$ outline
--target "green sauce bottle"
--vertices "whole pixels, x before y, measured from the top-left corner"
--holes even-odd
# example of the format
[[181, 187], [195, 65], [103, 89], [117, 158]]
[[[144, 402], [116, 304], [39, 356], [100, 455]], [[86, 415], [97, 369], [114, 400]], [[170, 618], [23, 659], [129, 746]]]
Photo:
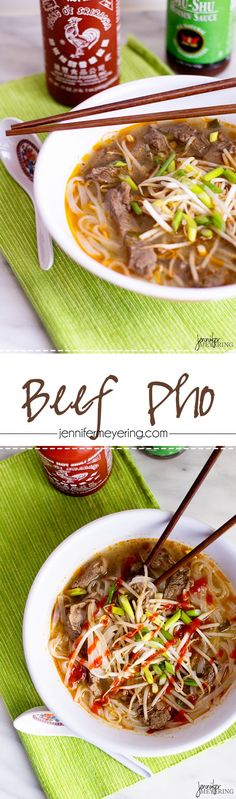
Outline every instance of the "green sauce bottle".
[[226, 68], [230, 59], [232, 44], [232, 7], [231, 0], [168, 0], [167, 13], [167, 56], [169, 64], [176, 72], [193, 74], [198, 73], [211, 76], [217, 75]]

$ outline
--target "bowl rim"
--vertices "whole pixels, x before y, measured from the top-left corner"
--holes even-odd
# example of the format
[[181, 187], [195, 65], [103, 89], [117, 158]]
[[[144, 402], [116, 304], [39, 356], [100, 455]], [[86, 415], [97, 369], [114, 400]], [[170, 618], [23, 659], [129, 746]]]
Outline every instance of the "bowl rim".
[[[110, 732], [118, 729], [105, 723], [93, 718], [92, 731], [83, 735], [81, 717], [78, 723], [71, 723], [69, 707], [58, 712], [58, 706], [45, 685], [43, 673], [38, 668], [37, 659], [32, 658], [31, 645], [31, 634], [33, 621], [32, 614], [33, 605], [40, 596], [40, 584], [51, 565], [56, 566], [56, 561], [59, 555], [81, 540], [81, 535], [85, 541], [89, 531], [90, 535], [90, 553], [84, 562], [96, 553], [110, 545], [103, 542], [101, 548], [96, 544], [97, 539], [93, 537], [93, 531], [103, 525], [105, 518], [105, 524], [125, 518], [127, 538], [129, 537], [128, 523], [139, 514], [141, 527], [141, 520], [157, 521], [161, 527], [165, 525], [172, 514], [168, 512], [157, 509], [144, 508], [121, 511], [103, 516], [88, 523], [72, 533], [57, 546], [44, 562], [36, 576], [30, 589], [26, 602], [23, 621], [23, 646], [26, 663], [32, 681], [44, 703], [67, 727], [75, 732], [75, 736], [88, 741], [96, 746], [101, 744], [102, 729], [104, 733], [104, 745], [106, 744]], [[217, 722], [216, 728], [198, 733], [195, 725], [196, 737], [188, 743], [180, 743], [171, 740], [172, 734], [161, 746], [161, 740], [157, 738], [153, 740], [149, 735], [145, 737], [146, 746], [140, 742], [141, 736], [135, 733], [135, 743], [128, 740], [128, 736], [120, 744], [120, 732], [123, 736], [130, 731], [119, 730], [119, 735], [108, 744], [112, 751], [128, 753], [143, 757], [163, 756], [188, 751], [206, 743], [226, 730], [236, 719], [236, 709], [231, 701], [230, 710], [227, 708], [227, 718]], [[208, 535], [212, 528], [188, 516], [183, 516], [184, 526], [193, 524], [192, 534], [196, 534], [196, 526], [201, 535]], [[228, 552], [228, 556], [236, 561], [236, 551], [231, 541], [226, 541], [224, 546]], [[126, 536], [119, 539], [119, 535], [115, 535], [114, 543], [125, 540]], [[146, 534], [136, 532], [132, 537], [140, 538]], [[178, 528], [173, 534], [173, 539], [178, 539]], [[212, 715], [211, 711], [200, 719], [206, 719]], [[224, 702], [224, 697], [222, 700], [216, 707], [222, 706]], [[91, 719], [92, 714], [82, 711]], [[230, 686], [230, 693], [234, 691], [234, 686]], [[63, 687], [59, 675], [57, 675], [61, 685]], [[54, 663], [55, 677], [57, 673]], [[226, 692], [225, 699], [230, 694]], [[148, 752], [147, 749], [147, 737], [148, 737]], [[76, 561], [76, 548], [74, 560]], [[63, 585], [67, 584], [63, 580]]]
[[[62, 131], [49, 134], [43, 143], [37, 159], [34, 178], [34, 188], [36, 203], [45, 225], [52, 237], [63, 251], [79, 266], [107, 282], [129, 291], [158, 299], [181, 302], [212, 301], [228, 299], [236, 296], [236, 284], [204, 288], [186, 288], [161, 286], [129, 275], [123, 275], [106, 267], [85, 253], [73, 237], [72, 232], [65, 240], [63, 232], [55, 219], [52, 211], [45, 208], [45, 181], [47, 177], [47, 165], [50, 160], [51, 148], [54, 148], [55, 137], [63, 137], [66, 132]], [[159, 83], [161, 91], [163, 87], [163, 78], [169, 83], [170, 87], [174, 84], [178, 84], [179, 80], [186, 85], [192, 82], [192, 76], [186, 75], [169, 75], [145, 78], [120, 84], [110, 89], [103, 90], [75, 107], [84, 108], [96, 104], [100, 105], [105, 100], [113, 99], [114, 95], [120, 96], [128, 91], [128, 97], [139, 87], [143, 94], [152, 92], [157, 90]], [[204, 76], [196, 76], [194, 80], [195, 84], [205, 82]], [[103, 126], [99, 131], [98, 142], [102, 137], [104, 131]], [[214, 77], [208, 79], [214, 82]], [[118, 128], [114, 123], [114, 129]]]

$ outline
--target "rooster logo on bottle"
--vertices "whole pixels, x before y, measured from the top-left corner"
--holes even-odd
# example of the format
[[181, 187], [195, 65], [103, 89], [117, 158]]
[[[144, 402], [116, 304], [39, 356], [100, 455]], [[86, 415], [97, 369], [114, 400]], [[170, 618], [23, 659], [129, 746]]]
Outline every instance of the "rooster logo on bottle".
[[81, 18], [71, 17], [65, 27], [65, 36], [68, 42], [75, 47], [75, 52], [74, 57], [77, 58], [84, 55], [84, 51], [87, 49], [89, 50], [95, 45], [96, 45], [100, 37], [100, 31], [96, 28], [91, 27], [86, 29], [81, 34], [79, 29], [79, 25]]

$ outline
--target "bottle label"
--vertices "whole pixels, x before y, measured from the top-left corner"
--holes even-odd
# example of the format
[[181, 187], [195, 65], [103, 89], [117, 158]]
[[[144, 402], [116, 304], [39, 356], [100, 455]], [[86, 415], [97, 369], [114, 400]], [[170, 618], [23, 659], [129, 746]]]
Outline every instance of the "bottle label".
[[213, 64], [222, 61], [229, 56], [231, 50], [232, 24], [232, 17], [231, 0], [168, 0], [167, 25], [167, 48], [171, 55], [177, 59], [187, 63], [200, 64]]
[[63, 90], [72, 95], [73, 102], [73, 93], [80, 94], [92, 94], [99, 89], [105, 89], [119, 77], [118, 49], [119, 17], [119, 0], [71, 0], [67, 3], [62, 0], [41, 0], [41, 4], [47, 76], [49, 84]]

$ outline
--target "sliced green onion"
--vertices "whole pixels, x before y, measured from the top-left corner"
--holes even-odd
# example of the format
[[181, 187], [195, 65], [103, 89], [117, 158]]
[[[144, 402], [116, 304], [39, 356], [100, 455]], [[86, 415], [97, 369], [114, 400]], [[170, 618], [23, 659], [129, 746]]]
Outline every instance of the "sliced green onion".
[[142, 636], [138, 633], [136, 633], [134, 637], [134, 640], [138, 642], [140, 642], [142, 640]]
[[183, 610], [181, 610], [181, 617], [182, 621], [186, 624], [189, 624], [191, 621], [191, 619], [189, 615]]
[[148, 667], [145, 667], [144, 670], [144, 674], [146, 681], [147, 679], [148, 684], [153, 684], [154, 680], [150, 670]]
[[107, 603], [110, 604], [111, 602], [116, 589], [116, 587], [115, 583], [112, 583], [110, 587], [108, 592]]
[[222, 189], [218, 186], [212, 182], [209, 181], [207, 184], [208, 187], [213, 193], [220, 194], [222, 193]]
[[186, 677], [185, 679], [184, 677], [184, 682], [186, 685], [193, 686], [197, 686], [197, 682], [194, 679], [190, 677]]
[[167, 678], [165, 674], [163, 674], [159, 679], [159, 685], [164, 685], [167, 680]]
[[184, 176], [185, 175], [185, 171], [184, 170], [180, 168], [181, 169], [176, 170], [175, 175], [176, 178], [179, 178]]
[[213, 234], [212, 230], [208, 229], [209, 228], [204, 228], [201, 232], [201, 237], [205, 239], [211, 239], [213, 238]]
[[119, 594], [119, 602], [125, 613], [127, 614], [131, 621], [134, 621], [135, 619], [134, 612], [132, 607], [128, 599], [128, 597], [122, 594]]
[[164, 630], [169, 630], [169, 628], [173, 625], [178, 622], [181, 616], [181, 611], [179, 608], [172, 616], [168, 618], [164, 625]]
[[211, 143], [213, 143], [217, 141], [219, 133], [218, 131], [214, 131], [210, 133], [209, 139]]
[[232, 170], [229, 168], [223, 170], [223, 177], [229, 182], [233, 184], [235, 184], [236, 182], [236, 172]]
[[212, 215], [212, 220], [211, 220], [214, 227], [220, 230], [223, 230], [224, 228], [224, 220], [222, 216], [219, 212], [215, 210]]
[[183, 214], [181, 210], [179, 208], [174, 215], [172, 222], [172, 227], [175, 233], [176, 232], [177, 232], [179, 228], [183, 218]]
[[168, 641], [172, 640], [173, 636], [168, 631], [163, 628], [160, 631], [161, 633], [167, 641]]
[[175, 674], [175, 669], [173, 665], [169, 661], [165, 661], [165, 671], [170, 674], [173, 675]]
[[160, 167], [154, 174], [154, 176], [159, 176], [164, 175], [166, 171], [167, 171], [169, 166], [174, 160], [176, 156], [176, 153], [172, 151], [168, 157]]
[[147, 627], [143, 627], [141, 631], [141, 634], [142, 636], [150, 632], [149, 628]]
[[202, 179], [207, 182], [208, 182], [223, 175], [224, 171], [224, 167], [220, 166], [208, 172], [204, 175]]
[[72, 596], [81, 596], [86, 594], [87, 593], [87, 589], [77, 586], [77, 587], [70, 589], [66, 591], [67, 595]]
[[187, 235], [190, 242], [193, 243], [196, 241], [197, 231], [197, 225], [195, 221], [189, 214], [185, 215], [187, 232]]
[[119, 177], [122, 182], [125, 182], [130, 186], [132, 190], [136, 191], [138, 190], [138, 186], [134, 181], [129, 175], [124, 175]]
[[192, 192], [194, 194], [199, 197], [203, 204], [210, 208], [212, 207], [212, 200], [204, 189], [204, 187], [200, 184], [194, 183], [187, 179], [186, 184]]
[[209, 216], [201, 215], [195, 217], [195, 222], [196, 220], [197, 225], [202, 226], [203, 225], [207, 225], [207, 227], [210, 223], [210, 221], [211, 221]]
[[138, 203], [134, 201], [133, 200], [130, 204], [132, 209], [136, 215], [142, 215], [142, 209]]
[[174, 172], [176, 167], [175, 160], [174, 161], [172, 160], [167, 168], [167, 172], [170, 173]]
[[127, 167], [127, 166], [126, 162], [121, 160], [116, 160], [118, 161], [113, 162], [113, 166], [116, 167], [123, 167], [123, 166]]
[[114, 606], [113, 604], [112, 608], [112, 612], [114, 615], [123, 616], [124, 614], [124, 610], [120, 607]]
[[159, 676], [162, 676], [162, 670], [158, 664], [153, 664], [152, 668], [155, 673]]
[[201, 610], [196, 608], [197, 609], [194, 609], [188, 610], [188, 616], [191, 616], [189, 617], [194, 618], [200, 615], [201, 614]]

